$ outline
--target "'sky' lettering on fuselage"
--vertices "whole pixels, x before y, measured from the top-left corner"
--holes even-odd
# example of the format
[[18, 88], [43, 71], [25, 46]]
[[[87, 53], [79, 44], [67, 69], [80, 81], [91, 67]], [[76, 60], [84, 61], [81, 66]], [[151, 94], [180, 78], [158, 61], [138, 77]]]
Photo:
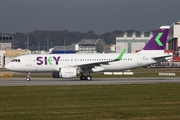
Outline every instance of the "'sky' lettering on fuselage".
[[60, 57], [61, 56], [54, 57], [56, 56], [51, 57], [53, 56], [48, 57], [44, 56], [46, 57], [42, 57], [40, 56], [36, 58], [37, 62], [37, 65], [43, 65], [41, 64], [48, 65], [54, 65], [52, 64], [58, 65], [58, 64]]

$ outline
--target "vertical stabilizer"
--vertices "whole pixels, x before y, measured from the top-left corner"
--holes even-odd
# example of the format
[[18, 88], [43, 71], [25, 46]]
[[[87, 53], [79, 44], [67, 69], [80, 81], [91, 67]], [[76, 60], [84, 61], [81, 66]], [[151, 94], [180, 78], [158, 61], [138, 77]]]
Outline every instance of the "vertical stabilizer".
[[144, 50], [164, 50], [166, 46], [166, 43], [167, 39], [170, 26], [161, 26], [159, 29], [153, 36], [145, 46], [143, 49]]

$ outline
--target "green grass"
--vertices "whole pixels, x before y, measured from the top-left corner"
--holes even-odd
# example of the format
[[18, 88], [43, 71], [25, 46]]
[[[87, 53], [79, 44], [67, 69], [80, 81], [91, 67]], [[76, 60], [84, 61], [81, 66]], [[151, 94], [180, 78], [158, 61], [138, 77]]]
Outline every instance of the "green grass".
[[53, 120], [57, 119], [64, 120], [180, 120], [180, 84], [141, 84], [139, 85], [133, 84], [131, 85], [99, 85], [65, 86], [34, 86], [0, 87], [0, 120]]

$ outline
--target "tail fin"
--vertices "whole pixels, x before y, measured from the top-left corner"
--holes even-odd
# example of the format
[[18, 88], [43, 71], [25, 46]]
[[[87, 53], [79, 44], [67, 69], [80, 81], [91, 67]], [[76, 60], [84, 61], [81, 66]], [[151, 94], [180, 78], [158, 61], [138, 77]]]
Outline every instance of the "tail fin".
[[169, 29], [171, 27], [167, 26], [161, 26], [159, 29], [153, 36], [145, 46], [143, 49], [144, 50], [164, 50], [165, 48], [168, 35]]

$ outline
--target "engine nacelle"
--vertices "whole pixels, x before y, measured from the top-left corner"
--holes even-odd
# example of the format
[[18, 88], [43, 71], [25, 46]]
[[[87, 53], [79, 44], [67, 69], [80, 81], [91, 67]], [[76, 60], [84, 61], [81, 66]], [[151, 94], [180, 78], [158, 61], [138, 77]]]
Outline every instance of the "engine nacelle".
[[60, 68], [59, 71], [59, 77], [64, 78], [73, 78], [79, 75], [80, 74], [80, 70], [78, 68], [72, 67], [62, 67], [64, 68]]

